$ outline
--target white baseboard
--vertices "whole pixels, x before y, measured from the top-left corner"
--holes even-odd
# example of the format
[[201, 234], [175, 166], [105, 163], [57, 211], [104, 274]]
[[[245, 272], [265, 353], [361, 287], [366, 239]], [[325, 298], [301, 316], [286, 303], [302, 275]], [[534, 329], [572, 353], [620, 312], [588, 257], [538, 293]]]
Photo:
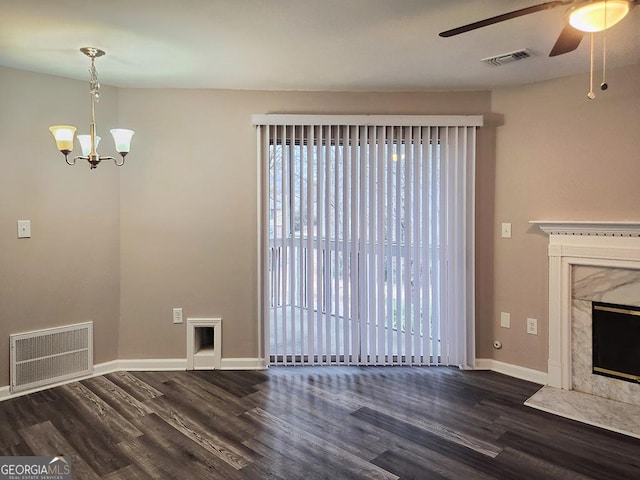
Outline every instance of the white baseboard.
[[116, 372], [121, 370], [120, 364], [120, 360], [114, 360], [112, 361], [106, 362], [99, 364], [94, 365], [94, 371], [92, 376], [98, 376]]
[[[0, 386], [0, 402], [9, 399], [38, 392], [73, 382], [111, 373], [122, 371], [184, 371], [187, 367], [187, 359], [176, 358], [178, 359], [123, 359], [115, 360], [94, 365], [94, 370], [92, 374], [48, 385], [33, 389], [21, 391], [16, 393], [11, 393], [9, 386]], [[262, 370], [267, 368], [265, 359], [256, 358], [228, 358], [222, 360], [221, 370]]]
[[10, 390], [10, 386], [4, 386], [0, 387], [0, 402], [6, 400], [34, 393], [70, 383], [83, 380], [110, 373], [113, 373], [122, 370], [119, 365], [119, 361], [116, 360], [94, 365], [93, 374], [83, 376], [51, 384], [46, 385], [32, 389], [22, 391], [13, 393]]
[[475, 370], [492, 370], [493, 363], [493, 359], [475, 359], [474, 371]]
[[221, 363], [221, 370], [263, 370], [267, 368], [267, 364], [265, 359], [257, 358], [222, 358]]
[[[0, 386], [0, 401], [25, 395], [73, 382], [120, 371], [175, 371], [186, 370], [188, 360], [179, 358], [175, 359], [125, 359], [115, 360], [94, 365], [94, 370], [92, 374], [70, 380], [12, 394], [9, 386]], [[506, 363], [491, 359], [475, 359], [474, 370], [489, 370], [543, 385], [547, 385], [548, 373]], [[263, 370], [267, 368], [267, 363], [265, 359], [257, 358], [223, 358], [221, 362], [221, 370]]]
[[175, 371], [186, 370], [187, 366], [187, 362], [186, 358], [177, 358], [175, 359], [123, 359], [117, 360], [119, 366], [118, 371]]
[[475, 370], [489, 370], [542, 385], [546, 385], [548, 381], [548, 376], [547, 372], [540, 371], [516, 365], [506, 363], [491, 359], [475, 359]]

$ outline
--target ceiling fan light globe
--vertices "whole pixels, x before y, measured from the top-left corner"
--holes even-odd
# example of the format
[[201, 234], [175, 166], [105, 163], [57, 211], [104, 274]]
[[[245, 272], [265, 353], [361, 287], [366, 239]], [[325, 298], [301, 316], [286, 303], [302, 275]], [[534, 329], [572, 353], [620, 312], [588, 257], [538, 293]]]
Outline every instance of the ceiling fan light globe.
[[568, 11], [568, 21], [570, 25], [579, 30], [585, 32], [599, 32], [611, 27], [619, 22], [626, 16], [630, 9], [630, 4], [629, 0], [601, 0], [599, 1], [590, 1], [580, 3]]

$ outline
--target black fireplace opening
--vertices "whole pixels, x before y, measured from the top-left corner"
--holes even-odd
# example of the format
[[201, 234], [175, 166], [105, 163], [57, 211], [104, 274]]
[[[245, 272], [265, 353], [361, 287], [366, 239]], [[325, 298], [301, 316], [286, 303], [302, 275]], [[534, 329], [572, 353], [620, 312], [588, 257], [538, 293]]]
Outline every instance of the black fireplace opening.
[[640, 384], [640, 307], [598, 302], [592, 302], [593, 362], [593, 373]]

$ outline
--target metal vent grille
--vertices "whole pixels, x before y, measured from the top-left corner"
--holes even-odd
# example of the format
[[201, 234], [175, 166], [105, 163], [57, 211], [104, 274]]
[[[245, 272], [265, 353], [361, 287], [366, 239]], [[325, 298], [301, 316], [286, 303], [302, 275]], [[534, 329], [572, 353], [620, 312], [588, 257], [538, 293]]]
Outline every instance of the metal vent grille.
[[93, 372], [93, 322], [78, 324], [24, 333], [10, 335], [11, 355], [11, 391], [15, 392], [33, 388], [89, 374]]
[[495, 56], [482, 59], [482, 63], [483, 62], [491, 66], [500, 66], [509, 63], [529, 58], [534, 55], [530, 50], [526, 49], [523, 49], [515, 51]]

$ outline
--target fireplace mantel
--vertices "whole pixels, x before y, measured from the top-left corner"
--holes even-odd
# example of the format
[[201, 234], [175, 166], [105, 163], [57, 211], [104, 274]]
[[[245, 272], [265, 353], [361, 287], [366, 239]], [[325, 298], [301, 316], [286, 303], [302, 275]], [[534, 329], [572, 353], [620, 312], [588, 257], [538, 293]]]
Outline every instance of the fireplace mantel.
[[628, 237], [640, 237], [640, 222], [608, 222], [586, 221], [538, 221], [536, 220], [529, 223], [536, 225], [544, 232], [550, 235], [567, 235], [590, 236], [605, 236]]
[[574, 221], [531, 221], [530, 223], [538, 226], [541, 230], [549, 235], [548, 255], [549, 259], [549, 337], [548, 385], [555, 387], [570, 390], [572, 386], [571, 379], [571, 301], [572, 269], [573, 265], [584, 265], [617, 268], [640, 269], [640, 222], [596, 222]]

